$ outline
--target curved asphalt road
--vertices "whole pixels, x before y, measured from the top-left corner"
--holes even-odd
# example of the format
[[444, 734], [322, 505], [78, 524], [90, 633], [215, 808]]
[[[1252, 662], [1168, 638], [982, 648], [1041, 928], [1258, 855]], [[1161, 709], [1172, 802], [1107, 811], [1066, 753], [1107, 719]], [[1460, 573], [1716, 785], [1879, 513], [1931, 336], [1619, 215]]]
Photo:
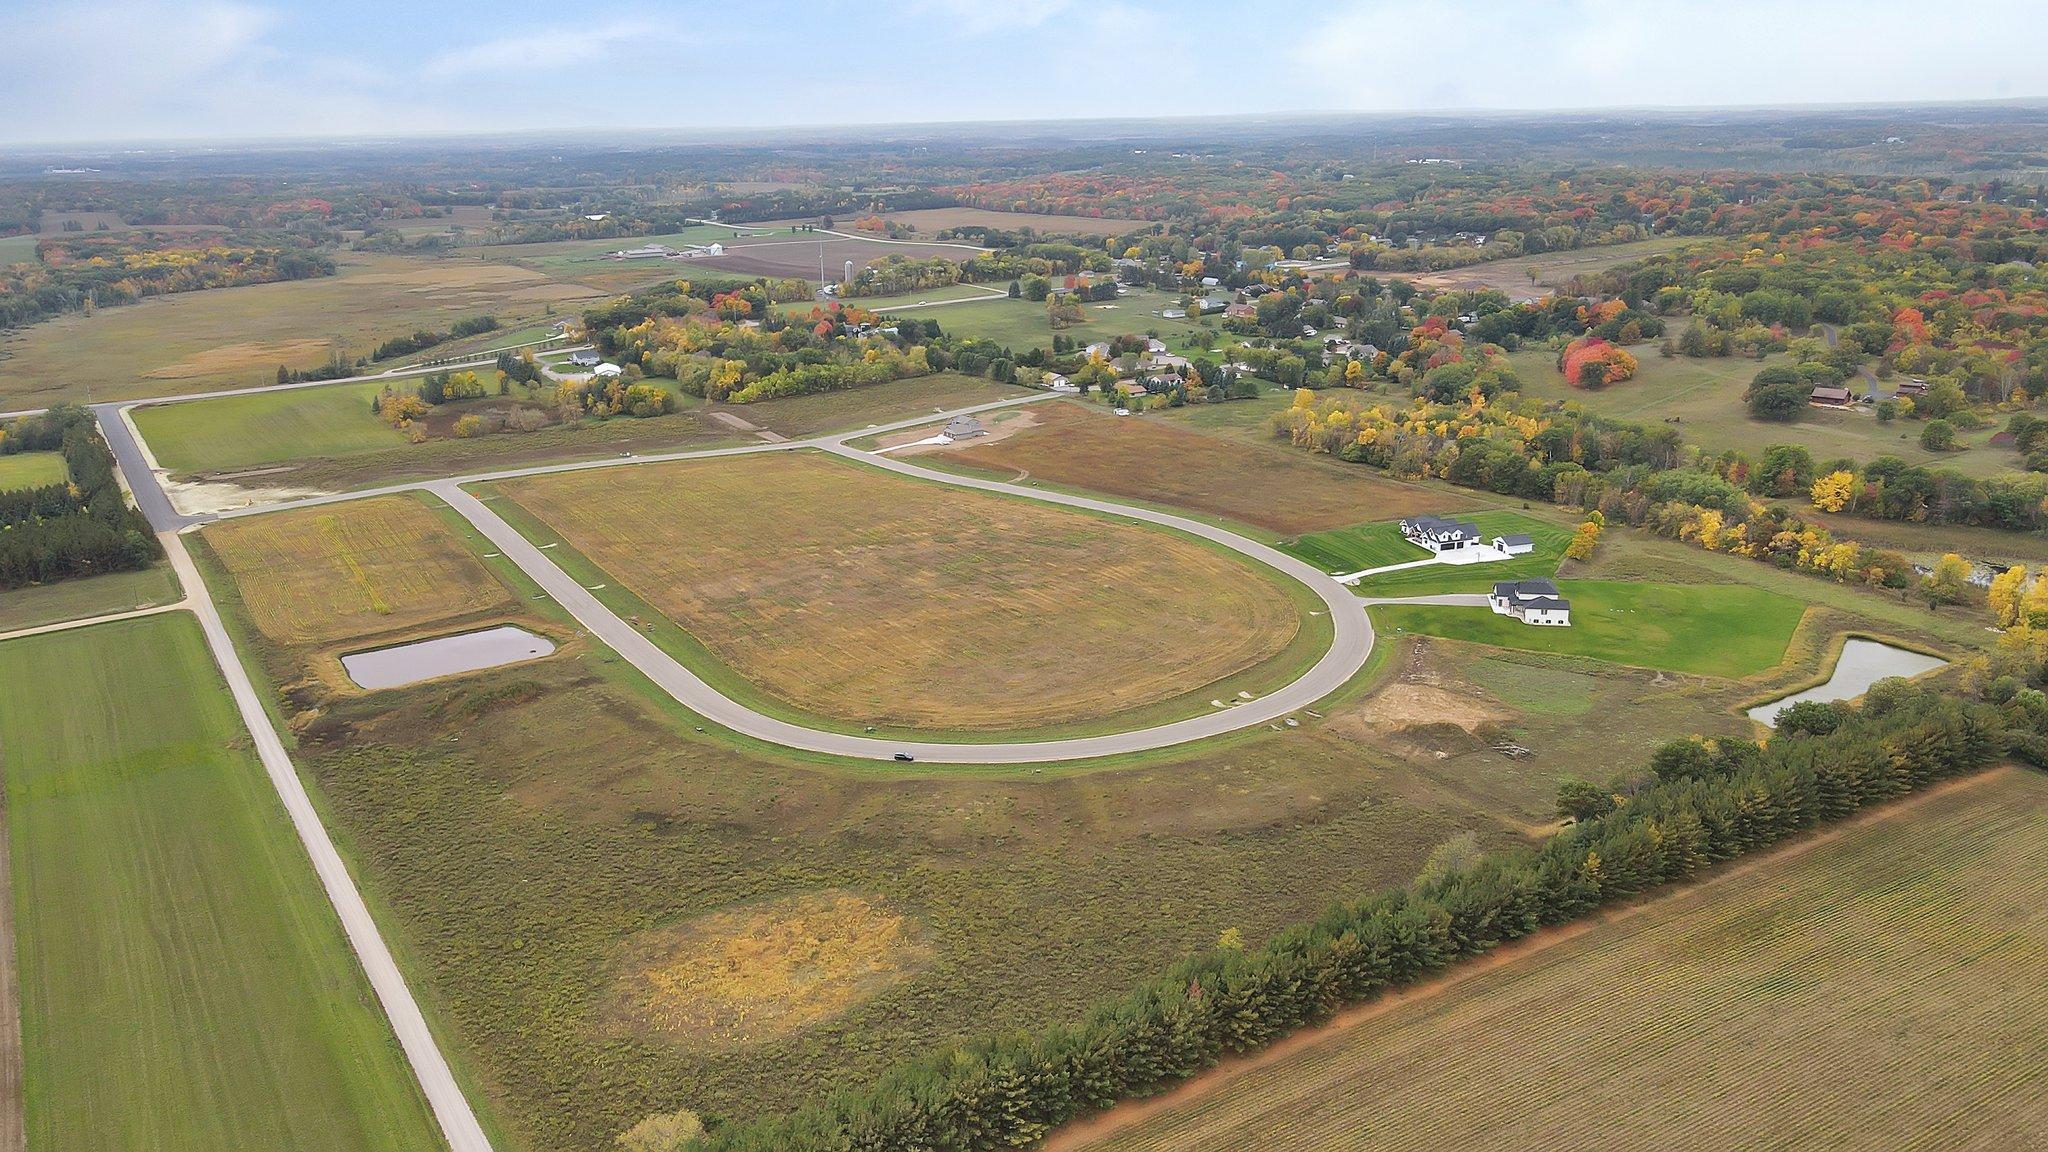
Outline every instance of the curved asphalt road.
[[1175, 529], [1227, 547], [1311, 588], [1333, 620], [1333, 645], [1305, 675], [1271, 694], [1202, 715], [1139, 730], [1094, 736], [1024, 742], [942, 743], [891, 739], [818, 730], [760, 713], [720, 693], [613, 612], [456, 480], [427, 484], [589, 630], [686, 707], [717, 724], [758, 739], [801, 750], [856, 758], [887, 759], [904, 752], [921, 759], [954, 764], [1017, 764], [1084, 759], [1164, 748], [1272, 722], [1307, 708], [1343, 685], [1361, 669], [1373, 649], [1373, 629], [1355, 594], [1321, 570], [1267, 546], [1214, 526], [1148, 509], [935, 471], [848, 447], [845, 440], [872, 433], [860, 432], [790, 445], [816, 447], [864, 464], [914, 478], [1103, 513]]

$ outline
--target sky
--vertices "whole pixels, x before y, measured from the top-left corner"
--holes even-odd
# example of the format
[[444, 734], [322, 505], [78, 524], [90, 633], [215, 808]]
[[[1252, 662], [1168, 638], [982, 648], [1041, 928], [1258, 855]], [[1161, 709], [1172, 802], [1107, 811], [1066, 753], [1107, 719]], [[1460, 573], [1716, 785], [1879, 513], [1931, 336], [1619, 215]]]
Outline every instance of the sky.
[[693, 0], [496, 0], [0, 0], [0, 35], [16, 47], [0, 77], [0, 144], [583, 130], [695, 130], [785, 126], [1329, 112], [1457, 111], [2048, 99], [2048, 58], [2039, 49], [2040, 0], [1980, 0], [1944, 5], [1896, 0], [1232, 0], [906, 0], [886, 6], [842, 0], [700, 3]]

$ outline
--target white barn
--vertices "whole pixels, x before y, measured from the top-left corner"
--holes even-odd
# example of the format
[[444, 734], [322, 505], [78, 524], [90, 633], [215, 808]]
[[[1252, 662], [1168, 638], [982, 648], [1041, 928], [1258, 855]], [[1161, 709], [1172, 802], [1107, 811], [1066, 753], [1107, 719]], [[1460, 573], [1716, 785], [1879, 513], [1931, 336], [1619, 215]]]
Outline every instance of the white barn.
[[1534, 552], [1534, 545], [1531, 537], [1527, 535], [1503, 535], [1494, 537], [1492, 544], [1493, 548], [1508, 556], [1526, 555]]

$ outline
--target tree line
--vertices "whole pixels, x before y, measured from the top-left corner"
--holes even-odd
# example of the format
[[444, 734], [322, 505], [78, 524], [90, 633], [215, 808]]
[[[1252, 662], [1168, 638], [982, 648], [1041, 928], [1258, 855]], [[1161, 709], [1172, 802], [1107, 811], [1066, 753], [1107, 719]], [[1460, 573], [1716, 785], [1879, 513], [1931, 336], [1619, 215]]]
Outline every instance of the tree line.
[[1574, 784], [1573, 795], [1593, 798], [1582, 819], [1545, 842], [1482, 855], [1470, 863], [1434, 869], [1407, 886], [1334, 905], [1318, 919], [1288, 928], [1257, 948], [1219, 947], [1177, 962], [1125, 998], [1097, 1007], [1077, 1022], [957, 1045], [890, 1072], [872, 1087], [839, 1093], [786, 1115], [714, 1126], [696, 1145], [712, 1152], [980, 1152], [1028, 1146], [1070, 1119], [1179, 1084], [1230, 1055], [1245, 1053], [1469, 958], [1877, 804], [2014, 755], [2048, 766], [2048, 703], [2040, 648], [2005, 652], [1961, 676], [1975, 691], [1886, 681], [1859, 708], [1836, 707], [1823, 734], [1791, 728], [1762, 746], [1745, 740], [1677, 741], [1659, 750], [1647, 768], [1600, 790]]
[[161, 549], [141, 514], [130, 507], [115, 478], [115, 462], [88, 410], [77, 406], [61, 406], [39, 415], [17, 419], [0, 430], [0, 454], [55, 450], [64, 456], [70, 479], [65, 483], [0, 493], [0, 590], [110, 572], [145, 569], [161, 557]]

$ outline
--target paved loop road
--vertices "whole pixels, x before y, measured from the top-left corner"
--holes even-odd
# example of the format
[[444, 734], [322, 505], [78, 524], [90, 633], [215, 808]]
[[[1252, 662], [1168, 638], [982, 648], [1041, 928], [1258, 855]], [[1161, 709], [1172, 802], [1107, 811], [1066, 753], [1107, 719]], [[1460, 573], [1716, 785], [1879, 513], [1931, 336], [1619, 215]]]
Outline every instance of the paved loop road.
[[583, 625], [686, 707], [717, 724], [758, 739], [800, 750], [851, 757], [886, 759], [903, 752], [924, 760], [958, 764], [1021, 764], [1094, 758], [1168, 747], [1276, 721], [1308, 707], [1340, 687], [1361, 669], [1371, 652], [1374, 638], [1370, 621], [1353, 592], [1316, 567], [1226, 530], [1177, 516], [1116, 503], [939, 472], [846, 446], [847, 439], [870, 434], [863, 432], [790, 443], [789, 447], [809, 446], [909, 477], [1097, 512], [1175, 529], [1227, 547], [1311, 588], [1333, 621], [1333, 645], [1305, 675], [1271, 694], [1201, 715], [1140, 730], [1075, 738], [1010, 742], [933, 742], [872, 737], [814, 729], [761, 713], [726, 697], [614, 613], [455, 479], [424, 485], [446, 501]]

